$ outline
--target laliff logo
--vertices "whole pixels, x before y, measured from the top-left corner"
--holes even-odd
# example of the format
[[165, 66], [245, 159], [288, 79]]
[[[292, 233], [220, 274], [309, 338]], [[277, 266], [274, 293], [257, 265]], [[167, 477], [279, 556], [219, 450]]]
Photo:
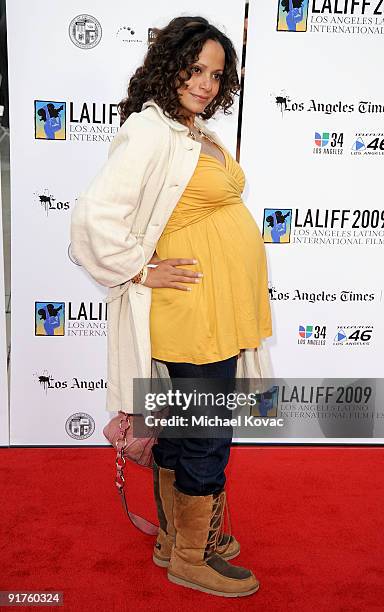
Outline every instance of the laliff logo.
[[66, 102], [36, 100], [34, 101], [35, 111], [35, 139], [62, 140], [66, 139]]
[[277, 31], [304, 32], [307, 31], [308, 7], [308, 0], [279, 0], [278, 6]]
[[135, 29], [127, 25], [119, 27], [116, 34], [116, 39], [123, 43], [141, 43], [144, 41], [140, 38], [138, 38]]
[[327, 0], [312, 0], [310, 32], [333, 34], [349, 34], [354, 35], [358, 34], [369, 35], [383, 35], [383, 0], [343, 0], [343, 2]]
[[65, 336], [65, 303], [59, 302], [35, 302], [35, 336]]
[[95, 429], [95, 423], [93, 418], [87, 413], [80, 412], [72, 415], [68, 418], [65, 424], [65, 429], [68, 435], [73, 438], [79, 440], [89, 438], [93, 433]]
[[67, 331], [67, 336], [88, 337], [105, 337], [107, 334], [107, 312], [108, 304], [104, 302], [82, 302], [76, 303], [72, 302], [68, 302]]
[[373, 334], [373, 326], [369, 325], [349, 325], [345, 326], [338, 326], [333, 342], [334, 345], [342, 346], [365, 346], [370, 345]]
[[119, 127], [119, 116], [117, 108], [117, 104], [111, 103], [68, 101], [68, 116], [66, 112], [67, 103], [37, 100], [35, 100], [35, 139], [66, 140], [66, 123], [68, 117], [68, 127], [69, 140], [73, 141], [90, 142], [111, 142]]
[[[295, 244], [341, 245], [384, 245], [384, 229], [383, 225], [384, 215], [383, 211], [377, 209], [373, 210], [367, 209], [289, 209], [293, 214], [292, 227], [287, 228], [291, 234], [291, 238], [283, 240]], [[273, 237], [278, 241], [280, 231], [284, 237], [284, 225], [281, 221], [288, 210], [266, 209], [264, 215], [264, 226], [263, 233], [265, 242], [274, 242]], [[277, 221], [277, 236], [271, 234], [271, 224], [275, 224], [274, 212], [279, 213]]]
[[319, 345], [325, 345], [326, 333], [326, 326], [316, 325], [310, 324], [312, 325], [299, 325], [298, 336], [298, 344]]
[[35, 302], [35, 335], [40, 336], [64, 335], [68, 336], [87, 337], [105, 337], [107, 334], [107, 310], [108, 306], [106, 302], [72, 302], [70, 301], [66, 303], [62, 302]]
[[277, 31], [304, 32], [308, 30], [313, 33], [323, 34], [364, 35], [384, 35], [383, 0], [311, 0], [311, 14], [309, 18], [309, 0], [279, 0], [278, 5]]
[[292, 216], [292, 209], [264, 209], [263, 230], [263, 238], [265, 243], [289, 243], [290, 239]]
[[89, 14], [82, 14], [74, 18], [69, 25], [69, 35], [72, 42], [78, 47], [82, 49], [90, 49], [99, 44], [102, 36], [102, 29], [98, 20]]
[[69, 201], [56, 201], [56, 199], [48, 188], [34, 193], [34, 196], [40, 206], [45, 212], [47, 217], [50, 211], [64, 211], [69, 209], [70, 205]]
[[250, 416], [260, 417], [264, 417], [273, 418], [278, 416], [278, 400], [279, 390], [278, 386], [273, 386], [271, 389], [257, 396], [256, 397], [257, 404], [251, 407], [250, 412]]

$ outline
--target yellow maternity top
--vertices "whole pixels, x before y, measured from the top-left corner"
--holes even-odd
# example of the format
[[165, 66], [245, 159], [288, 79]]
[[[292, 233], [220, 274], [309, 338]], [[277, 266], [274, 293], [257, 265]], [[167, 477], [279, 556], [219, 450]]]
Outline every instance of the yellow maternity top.
[[177, 267], [204, 273], [199, 283], [187, 283], [192, 291], [184, 291], [172, 288], [152, 288], [150, 327], [152, 357], [160, 360], [201, 364], [223, 360], [238, 354], [241, 348], [254, 348], [260, 344], [261, 339], [272, 334], [265, 250], [259, 228], [241, 198], [245, 182], [245, 176], [240, 166], [227, 150], [222, 149], [225, 159], [225, 166], [213, 156], [201, 153], [194, 173], [170, 217], [157, 244], [156, 251], [160, 258], [188, 258], [198, 260], [197, 264]]

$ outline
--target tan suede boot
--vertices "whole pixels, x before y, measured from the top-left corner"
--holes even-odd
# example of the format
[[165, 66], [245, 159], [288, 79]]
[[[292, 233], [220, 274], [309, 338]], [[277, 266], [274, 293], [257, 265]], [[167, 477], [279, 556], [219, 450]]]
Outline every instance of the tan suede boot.
[[159, 531], [153, 553], [153, 560], [155, 564], [161, 567], [168, 567], [172, 549], [175, 539], [175, 530], [173, 520], [173, 485], [175, 478], [175, 474], [174, 470], [162, 468], [153, 463], [153, 470], [154, 494], [156, 504], [159, 523]]
[[168, 577], [171, 582], [210, 594], [227, 597], [237, 597], [251, 595], [259, 589], [259, 582], [250, 570], [232, 565], [226, 561], [215, 552], [222, 520], [216, 521], [219, 505], [221, 517], [225, 507], [225, 491], [218, 494], [203, 496], [194, 496], [186, 495], [175, 489], [174, 494], [174, 523], [176, 531], [175, 545], [172, 550], [170, 563], [168, 569]]
[[[156, 504], [159, 523], [159, 533], [154, 547], [153, 556], [153, 560], [155, 564], [161, 567], [168, 567], [170, 560], [172, 548], [175, 540], [175, 531], [173, 519], [173, 504], [175, 472], [169, 469], [159, 467], [155, 462], [153, 468], [154, 493]], [[223, 533], [217, 543], [216, 552], [221, 555], [223, 559], [229, 560], [234, 558], [240, 554], [240, 545], [234, 536]]]

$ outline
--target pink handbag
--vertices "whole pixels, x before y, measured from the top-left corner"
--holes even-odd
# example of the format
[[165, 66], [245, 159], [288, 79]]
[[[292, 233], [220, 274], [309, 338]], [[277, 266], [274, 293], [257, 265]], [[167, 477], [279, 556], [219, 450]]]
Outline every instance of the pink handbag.
[[115, 483], [124, 508], [130, 521], [142, 532], [151, 535], [156, 535], [158, 532], [158, 526], [149, 521], [144, 518], [129, 511], [124, 489], [125, 480], [123, 471], [127, 459], [145, 467], [152, 468], [153, 462], [153, 457], [152, 448], [156, 441], [160, 430], [153, 427], [147, 428], [149, 436], [141, 438], [135, 438], [133, 434], [133, 419], [141, 420], [142, 425], [144, 417], [141, 415], [131, 415], [119, 410], [117, 417], [116, 415], [103, 429], [103, 434], [117, 451], [116, 462], [116, 466], [117, 470]]

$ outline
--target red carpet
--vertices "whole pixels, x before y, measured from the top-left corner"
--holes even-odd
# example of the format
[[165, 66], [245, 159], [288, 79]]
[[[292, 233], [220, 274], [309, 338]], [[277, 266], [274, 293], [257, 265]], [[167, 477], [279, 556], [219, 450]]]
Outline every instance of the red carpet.
[[[261, 448], [233, 448], [227, 475], [233, 532], [242, 543], [242, 554], [233, 562], [252, 568], [261, 583], [260, 591], [251, 597], [233, 600], [206, 595], [168, 583], [165, 570], [154, 566], [151, 559], [153, 539], [140, 533], [133, 528], [124, 514], [114, 487], [114, 451], [110, 448], [36, 448], [0, 449], [1, 529], [0, 590], [59, 590], [64, 592], [64, 607], [64, 611], [180, 611], [246, 609], [263, 611], [326, 612], [380, 611], [384, 609], [384, 451], [380, 448], [265, 447]], [[150, 471], [131, 465], [127, 477], [128, 484], [137, 497], [131, 508], [155, 520]]]

